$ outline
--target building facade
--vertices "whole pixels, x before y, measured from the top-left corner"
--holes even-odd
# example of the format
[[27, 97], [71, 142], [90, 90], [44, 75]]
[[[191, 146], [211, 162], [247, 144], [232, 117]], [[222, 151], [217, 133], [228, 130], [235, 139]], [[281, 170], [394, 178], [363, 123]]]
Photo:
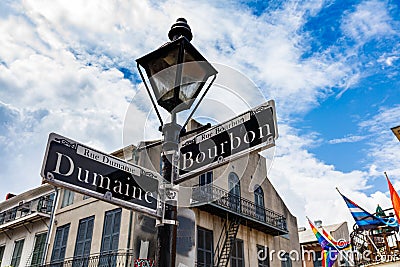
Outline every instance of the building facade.
[[1, 203], [0, 204], [0, 258], [1, 266], [40, 266], [43, 262], [47, 247], [48, 239], [48, 234], [51, 229], [51, 215], [53, 211], [53, 207], [55, 196], [55, 191], [53, 187], [49, 185], [43, 185], [11, 198]]
[[[266, 160], [256, 151], [227, 164], [210, 169], [196, 175], [179, 185], [179, 223], [177, 249], [177, 259], [179, 267], [192, 266], [193, 258], [197, 267], [229, 266], [234, 267], [278, 267], [301, 266], [301, 261], [298, 256], [300, 249], [296, 219], [291, 213], [267, 177]], [[156, 246], [156, 219], [65, 189], [59, 189], [51, 222], [49, 213], [47, 218], [51, 227], [41, 227], [49, 244], [44, 263], [48, 266], [118, 266], [147, 267], [154, 266]], [[141, 143], [138, 147], [132, 146], [116, 151], [113, 155], [154, 171], [161, 172], [161, 141]], [[6, 257], [3, 266], [24, 266], [32, 261], [34, 248], [23, 247], [19, 263], [14, 260], [12, 248], [8, 246], [4, 253]], [[22, 234], [14, 234], [12, 243], [22, 239]], [[39, 231], [31, 231], [34, 237]], [[25, 198], [22, 193], [19, 198]]]

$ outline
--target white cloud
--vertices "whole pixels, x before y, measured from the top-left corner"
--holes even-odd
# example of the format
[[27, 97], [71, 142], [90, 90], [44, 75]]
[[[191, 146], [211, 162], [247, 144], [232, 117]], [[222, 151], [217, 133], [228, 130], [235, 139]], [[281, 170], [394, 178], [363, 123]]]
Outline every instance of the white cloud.
[[335, 139], [329, 140], [328, 143], [331, 144], [348, 143], [358, 142], [364, 140], [370, 136], [346, 136], [346, 137]]
[[389, 55], [385, 55], [387, 54], [383, 55], [377, 60], [377, 62], [382, 63], [382, 62], [386, 64], [388, 67], [392, 67], [393, 65], [400, 57], [399, 56]]
[[285, 202], [289, 205], [289, 209], [295, 212], [298, 219], [299, 226], [307, 226], [306, 215], [313, 219], [322, 219], [324, 224], [332, 224], [348, 220], [350, 229], [354, 221], [344, 201], [335, 188], [337, 187], [342, 193], [368, 211], [373, 213], [378, 203], [385, 208], [391, 207], [391, 204], [387, 192], [383, 193], [378, 191], [371, 195], [367, 195], [361, 191], [371, 188], [368, 184], [369, 173], [365, 171], [360, 171], [356, 170], [349, 172], [343, 172], [336, 170], [334, 166], [325, 164], [307, 151], [308, 144], [313, 142], [313, 140], [298, 136], [296, 130], [287, 126], [281, 125], [280, 130], [281, 134], [277, 142], [276, 153], [271, 171], [269, 177], [277, 190], [282, 196]]
[[347, 14], [344, 19], [342, 23], [342, 30], [348, 37], [352, 38], [358, 42], [364, 43], [372, 38], [376, 38], [382, 36], [395, 33], [395, 32], [391, 25], [391, 18], [388, 13], [386, 5], [383, 1], [373, 0], [371, 1], [364, 1], [357, 6], [356, 5], [355, 11]]
[[369, 168], [371, 176], [382, 176], [385, 171], [397, 181], [400, 181], [400, 158], [398, 157], [400, 146], [400, 144], [395, 136], [390, 129], [398, 125], [399, 124], [400, 110], [400, 106], [397, 105], [391, 108], [380, 109], [382, 110], [370, 119], [360, 123], [360, 128], [365, 131], [369, 132], [373, 137], [371, 142], [369, 143], [370, 147], [368, 157], [370, 164]]
[[[304, 222], [305, 215], [333, 223], [332, 213], [352, 221], [347, 209], [334, 188], [339, 186], [357, 201], [373, 209], [376, 202], [385, 200], [382, 194], [368, 196], [358, 192], [367, 188], [368, 173], [364, 171], [341, 172], [319, 160], [306, 150], [317, 140], [315, 135], [301, 136], [289, 125], [291, 116], [311, 109], [333, 92], [333, 88], [346, 89], [357, 83], [360, 78], [357, 67], [347, 62], [351, 52], [338, 53], [334, 46], [305, 58], [301, 57], [308, 51], [311, 36], [302, 30], [309, 16], [316, 15], [323, 5], [324, 1], [309, 3], [294, 3], [289, 1], [276, 10], [269, 10], [257, 18], [247, 10], [232, 4], [221, 6], [213, 1], [208, 2], [188, 1], [165, 1], [155, 4], [144, 1], [26, 1], [14, 7], [7, 16], [0, 16], [0, 99], [7, 125], [0, 137], [2, 172], [0, 176], [0, 197], [7, 191], [19, 192], [40, 183], [39, 172], [48, 133], [54, 131], [101, 150], [109, 151], [120, 148], [124, 142], [135, 142], [144, 136], [154, 139], [160, 134], [154, 130], [159, 126], [153, 116], [148, 120], [145, 100], [130, 107], [124, 140], [122, 138], [127, 101], [133, 97], [137, 91], [136, 85], [124, 78], [118, 67], [125, 67], [133, 72], [136, 68], [134, 59], [158, 47], [167, 41], [167, 32], [172, 22], [179, 17], [187, 18], [194, 33], [193, 43], [211, 62], [221, 62], [238, 69], [256, 81], [267, 99], [276, 99], [278, 115], [281, 120], [276, 159], [271, 174], [272, 181], [300, 222]], [[367, 2], [356, 9], [355, 13], [347, 13], [343, 26], [347, 35], [353, 38], [371, 38], [388, 29], [387, 15], [378, 2]], [[364, 18], [375, 5], [379, 12], [373, 26]], [[216, 92], [209, 101], [217, 103], [227, 101], [226, 95]], [[213, 111], [218, 119], [225, 119], [217, 113], [223, 108], [218, 105], [215, 109], [202, 109], [204, 113]], [[255, 94], [246, 100], [249, 104], [264, 102]], [[321, 203], [333, 208], [321, 210]], [[246, 88], [239, 88], [247, 95]], [[376, 150], [377, 158], [383, 158]]]

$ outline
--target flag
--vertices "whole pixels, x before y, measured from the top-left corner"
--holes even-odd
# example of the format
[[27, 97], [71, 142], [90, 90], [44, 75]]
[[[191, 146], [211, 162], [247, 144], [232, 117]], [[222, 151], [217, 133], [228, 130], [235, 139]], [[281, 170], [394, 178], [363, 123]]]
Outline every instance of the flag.
[[341, 196], [342, 196], [348, 207], [356, 223], [361, 230], [366, 230], [375, 228], [379, 226], [388, 226], [397, 228], [399, 227], [398, 223], [395, 218], [381, 218], [373, 215], [369, 213], [354, 202], [346, 197], [338, 191]]
[[307, 218], [312, 230], [318, 241], [322, 249], [322, 267], [332, 267], [338, 257], [337, 257], [339, 252], [338, 251], [335, 247], [325, 236], [321, 234], [311, 221]]
[[322, 253], [322, 267], [331, 267], [333, 266], [335, 262], [338, 257], [338, 251], [336, 250], [323, 250]]
[[387, 180], [390, 192], [391, 198], [392, 203], [394, 211], [398, 221], [400, 220], [400, 198], [398, 194], [392, 185], [386, 173], [385, 173]]
[[338, 248], [338, 249], [343, 250], [351, 249], [351, 243], [350, 241], [340, 240], [338, 241], [333, 238], [323, 227], [322, 229], [322, 235], [324, 235], [332, 244]]

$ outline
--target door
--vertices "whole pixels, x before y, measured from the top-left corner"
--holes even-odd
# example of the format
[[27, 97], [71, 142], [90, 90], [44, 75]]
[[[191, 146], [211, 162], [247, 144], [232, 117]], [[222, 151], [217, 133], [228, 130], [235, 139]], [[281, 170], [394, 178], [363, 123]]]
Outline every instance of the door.
[[201, 195], [201, 201], [205, 201], [209, 202], [212, 201], [213, 197], [212, 183], [213, 181], [213, 172], [211, 171], [204, 173], [199, 176], [199, 187]]
[[240, 182], [238, 177], [235, 172], [234, 174], [232, 171], [229, 175], [228, 179], [229, 193], [229, 205], [230, 209], [240, 213], [241, 210], [240, 196], [241, 198]]
[[256, 186], [256, 189], [254, 190], [255, 202], [255, 214], [257, 218], [258, 219], [264, 222], [265, 222], [265, 214], [264, 195], [263, 188], [262, 190], [261, 186]]

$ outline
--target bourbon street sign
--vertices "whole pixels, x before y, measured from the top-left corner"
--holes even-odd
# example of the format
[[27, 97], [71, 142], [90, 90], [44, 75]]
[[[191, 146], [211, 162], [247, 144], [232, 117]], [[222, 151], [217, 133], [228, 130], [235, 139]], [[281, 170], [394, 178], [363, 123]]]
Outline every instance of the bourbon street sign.
[[153, 217], [157, 217], [156, 211], [157, 207], [158, 191], [160, 175], [156, 173], [138, 166], [134, 165], [112, 156], [98, 151], [54, 133], [50, 133], [41, 173], [44, 181], [53, 185], [65, 188], [130, 209], [141, 212]]
[[179, 170], [180, 168], [179, 178], [174, 182], [179, 183], [201, 172], [226, 163], [234, 159], [242, 156], [255, 150], [268, 148], [274, 146], [278, 136], [276, 119], [275, 105], [273, 99], [263, 104], [236, 117], [230, 120], [215, 126], [195, 136], [185, 140], [179, 144], [180, 152]]

